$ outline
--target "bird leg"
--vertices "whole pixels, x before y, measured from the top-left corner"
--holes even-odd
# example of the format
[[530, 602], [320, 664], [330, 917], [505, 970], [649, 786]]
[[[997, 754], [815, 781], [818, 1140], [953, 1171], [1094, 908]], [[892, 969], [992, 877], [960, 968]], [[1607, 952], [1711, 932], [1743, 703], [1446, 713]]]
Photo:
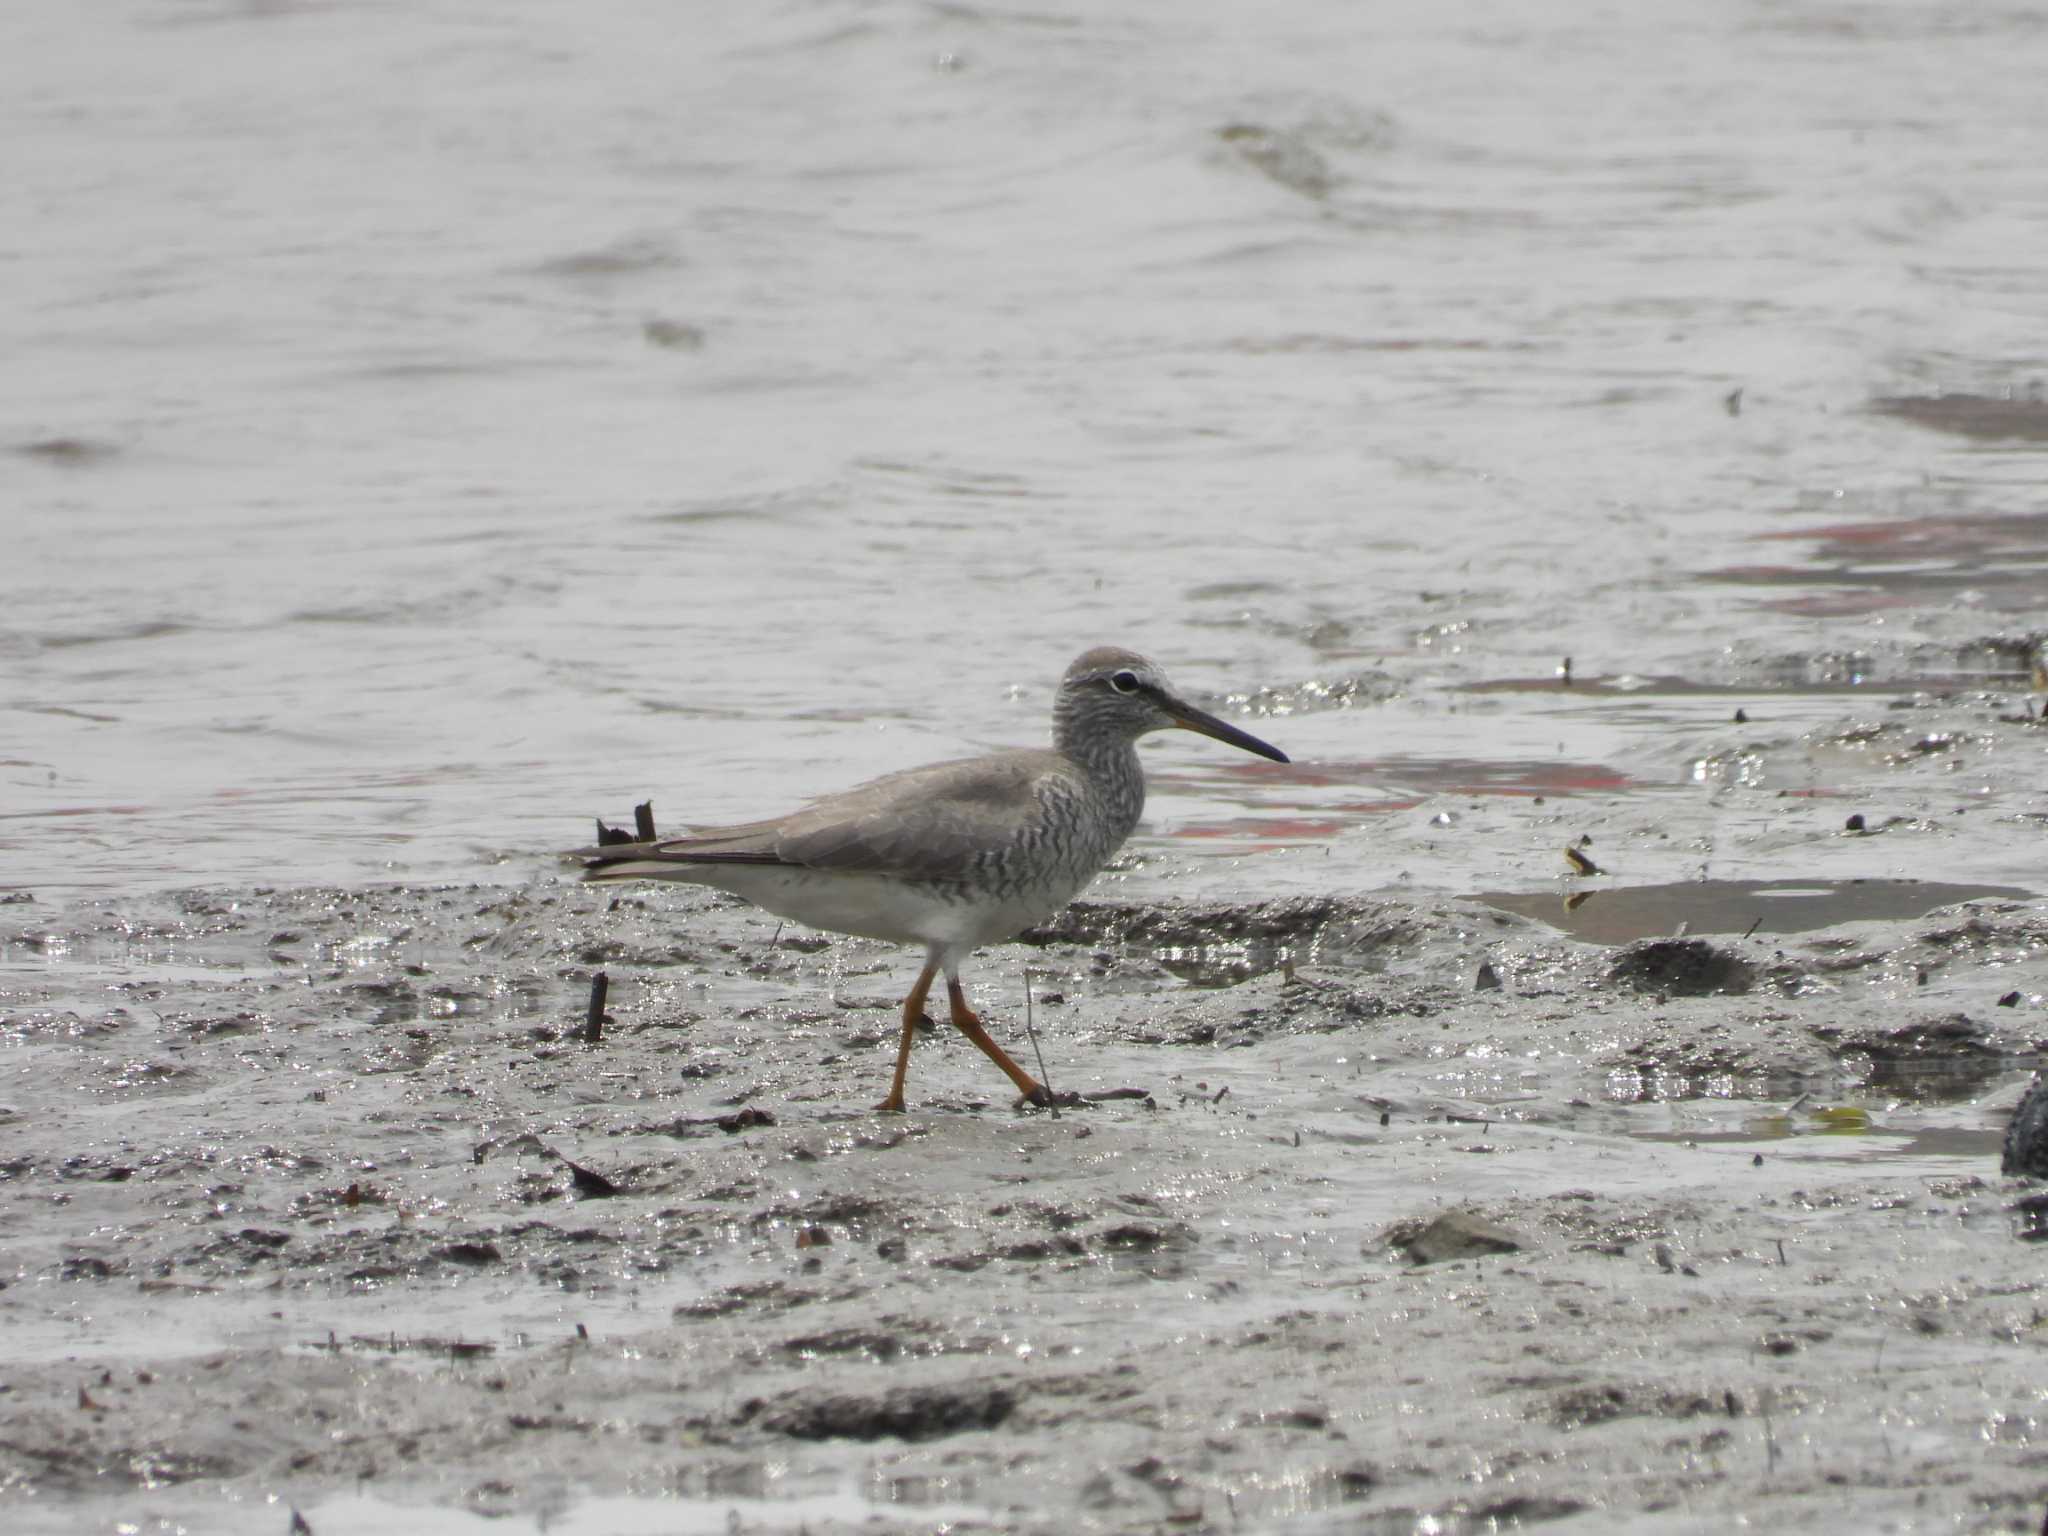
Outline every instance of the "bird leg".
[[1053, 1101], [1047, 1090], [1014, 1062], [988, 1034], [967, 1002], [958, 978], [948, 976], [948, 989], [952, 1023], [1009, 1077], [1026, 1100], [1035, 1105], [1048, 1105]]
[[935, 957], [927, 962], [903, 1005], [902, 1031], [892, 1085], [888, 1096], [875, 1108], [886, 1113], [903, 1113], [905, 1109], [904, 1091], [908, 1065], [915, 1031], [922, 1018], [927, 997], [939, 967], [939, 961]]

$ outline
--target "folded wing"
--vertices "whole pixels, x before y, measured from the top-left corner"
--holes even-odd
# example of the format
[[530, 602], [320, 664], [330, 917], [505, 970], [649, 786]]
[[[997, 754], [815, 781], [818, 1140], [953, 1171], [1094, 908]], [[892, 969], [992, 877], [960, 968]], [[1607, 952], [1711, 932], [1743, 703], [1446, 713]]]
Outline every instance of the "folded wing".
[[776, 820], [697, 830], [680, 838], [579, 850], [574, 856], [586, 860], [586, 879], [688, 877], [688, 868], [725, 864], [761, 865], [882, 874], [904, 879], [940, 882], [966, 879], [989, 858], [1034, 840], [1044, 818], [1044, 790], [1054, 778], [1072, 771], [1052, 752], [1020, 752], [930, 765], [885, 776]]

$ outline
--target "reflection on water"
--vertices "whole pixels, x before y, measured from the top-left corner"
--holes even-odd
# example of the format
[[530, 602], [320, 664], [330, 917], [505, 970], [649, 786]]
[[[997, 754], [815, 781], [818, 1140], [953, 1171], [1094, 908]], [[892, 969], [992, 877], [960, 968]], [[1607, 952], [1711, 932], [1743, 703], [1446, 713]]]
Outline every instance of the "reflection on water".
[[[728, 1536], [739, 1530], [796, 1531], [819, 1527], [858, 1526], [887, 1513], [893, 1506], [871, 1500], [850, 1488], [837, 1493], [807, 1494], [791, 1490], [786, 1497], [663, 1494], [641, 1497], [618, 1495], [546, 1502], [539, 1514], [514, 1508], [469, 1509], [398, 1502], [368, 1494], [343, 1495], [308, 1507], [305, 1524], [323, 1536], [374, 1536], [400, 1530], [424, 1536]], [[941, 1527], [986, 1525], [994, 1513], [986, 1507], [936, 1500], [903, 1505], [914, 1510], [918, 1523]], [[777, 1466], [767, 1481], [787, 1480], [787, 1469]]]
[[[1845, 617], [1947, 602], [1966, 592], [1976, 605], [1997, 613], [2029, 613], [2037, 610], [2048, 570], [2048, 512], [2000, 515], [1965, 512], [1938, 513], [1761, 533], [1757, 538], [1812, 544], [1802, 564], [1736, 564], [1704, 573], [1704, 581], [1785, 591], [1789, 595], [1770, 599], [1768, 605], [1784, 613], [1812, 617]], [[2029, 675], [2024, 639], [2014, 639], [2013, 653], [1995, 676], [2020, 681]]]
[[1535, 919], [1585, 941], [1615, 945], [1677, 933], [1793, 933], [1831, 927], [1839, 923], [1914, 918], [1941, 907], [1976, 899], [2028, 900], [2034, 893], [2015, 887], [1883, 879], [1706, 881], [1546, 892], [1480, 892], [1468, 899]]
[[1854, 1148], [1842, 1148], [1841, 1160], [1859, 1161], [1871, 1156], [1956, 1159], [1966, 1164], [1980, 1164], [1995, 1158], [2003, 1135], [2000, 1130], [1948, 1127], [1882, 1126], [1866, 1121], [1852, 1128], [1842, 1125], [1797, 1126], [1790, 1118], [1767, 1114], [1758, 1116], [1734, 1131], [1643, 1131], [1631, 1133], [1631, 1139], [1669, 1144], [1705, 1146], [1795, 1142], [1804, 1137], [1858, 1137]]

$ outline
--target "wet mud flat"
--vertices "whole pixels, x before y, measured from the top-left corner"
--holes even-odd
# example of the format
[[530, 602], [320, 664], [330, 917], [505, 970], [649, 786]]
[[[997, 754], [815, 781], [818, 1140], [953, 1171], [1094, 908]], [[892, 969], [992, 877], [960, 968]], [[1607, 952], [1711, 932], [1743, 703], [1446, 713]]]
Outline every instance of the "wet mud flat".
[[[1573, 1530], [1770, 1528], [2036, 1530], [2048, 1473], [2048, 1229], [2037, 1181], [2000, 1176], [1999, 1136], [2048, 1040], [2048, 904], [2000, 897], [1801, 933], [1596, 946], [1520, 915], [1466, 901], [1092, 902], [977, 967], [976, 1001], [1018, 1050], [1024, 985], [1053, 1086], [1107, 1097], [1053, 1114], [1015, 1110], [984, 1060], [947, 1031], [919, 1044], [907, 1116], [878, 1116], [909, 958], [880, 946], [818, 938], [699, 892], [598, 891], [548, 880], [530, 886], [209, 891], [70, 906], [6, 905], [0, 1305], [0, 1520], [11, 1530], [285, 1530], [293, 1507], [323, 1536], [398, 1519], [410, 1529], [604, 1529], [1191, 1531]], [[613, 982], [601, 1039], [584, 1039], [589, 980]]]
[[[806, 932], [706, 893], [565, 883], [213, 889], [67, 902], [14, 891], [0, 905], [0, 1234], [0, 1513], [8, 1530], [283, 1530], [296, 1507], [312, 1530], [1254, 1530], [1727, 1529], [2037, 1529], [2048, 1458], [2043, 1184], [2001, 1172], [2001, 1140], [2048, 1046], [2048, 905], [2038, 895], [2040, 712], [2012, 693], [1909, 694], [1814, 723], [1758, 705], [1686, 737], [1692, 791], [1485, 795], [1447, 783], [1369, 829], [1376, 859], [1416, 889], [1347, 895], [1249, 857], [1231, 877], [1141, 842], [1084, 902], [969, 968], [974, 999], [1005, 1043], [1080, 1104], [1020, 1113], [985, 1060], [946, 1030], [919, 1044], [907, 1116], [877, 1116], [912, 956]], [[601, 971], [610, 1010], [592, 1039], [587, 1004]]]

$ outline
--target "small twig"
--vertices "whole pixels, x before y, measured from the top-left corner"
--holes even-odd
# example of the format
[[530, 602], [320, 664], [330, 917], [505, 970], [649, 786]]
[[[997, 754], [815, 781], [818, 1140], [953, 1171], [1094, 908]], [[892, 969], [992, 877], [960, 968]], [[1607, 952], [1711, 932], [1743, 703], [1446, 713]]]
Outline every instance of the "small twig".
[[1761, 916], [1759, 915], [1743, 933], [1742, 937], [1745, 941], [1752, 936], [1761, 924]]
[[600, 970], [594, 975], [587, 1009], [583, 1038], [586, 1043], [595, 1044], [601, 1042], [603, 1026], [606, 1015], [604, 1010], [608, 987], [608, 974]]
[[1031, 1043], [1038, 1068], [1040, 1085], [1044, 1087], [1049, 1100], [1048, 1107], [1051, 1118], [1057, 1120], [1059, 1116], [1057, 1096], [1050, 1087], [1041, 1049], [1035, 1031], [1031, 982], [1031, 969], [1027, 966], [1023, 971], [1026, 1006], [1026, 1022], [1027, 1036]]

